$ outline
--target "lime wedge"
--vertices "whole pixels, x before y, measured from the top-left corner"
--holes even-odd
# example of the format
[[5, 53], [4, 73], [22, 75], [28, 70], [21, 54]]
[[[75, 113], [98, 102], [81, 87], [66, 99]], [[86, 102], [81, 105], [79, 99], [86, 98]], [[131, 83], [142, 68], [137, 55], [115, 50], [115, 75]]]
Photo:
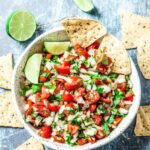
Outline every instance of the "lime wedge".
[[63, 53], [65, 52], [63, 51], [65, 51], [69, 48], [70, 44], [70, 42], [44, 42], [44, 45], [47, 51], [48, 52], [54, 55], [59, 55]]
[[18, 10], [14, 12], [13, 12], [9, 17], [7, 21], [6, 28], [7, 33], [13, 38], [18, 41], [25, 41], [32, 37], [36, 29], [36, 23], [35, 19], [31, 13], [24, 10]]
[[93, 10], [94, 8], [94, 6], [92, 0], [74, 0], [74, 2], [79, 8], [80, 9], [85, 12], [89, 12]]
[[24, 72], [25, 70], [25, 75], [28, 80], [33, 83], [36, 84], [38, 83], [39, 79], [40, 68], [42, 59], [42, 54], [35, 54], [31, 56], [28, 60], [26, 64], [25, 68]]

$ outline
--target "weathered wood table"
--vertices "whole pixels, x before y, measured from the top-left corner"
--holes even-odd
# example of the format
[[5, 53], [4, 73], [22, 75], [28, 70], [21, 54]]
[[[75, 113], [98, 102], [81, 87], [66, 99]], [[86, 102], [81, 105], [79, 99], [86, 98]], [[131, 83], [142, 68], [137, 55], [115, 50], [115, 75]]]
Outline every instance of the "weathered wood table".
[[[93, 18], [102, 21], [105, 26], [107, 26], [108, 32], [109, 32], [120, 38], [120, 20], [119, 15], [120, 11], [124, 10], [128, 10], [143, 15], [150, 17], [150, 0], [93, 0], [96, 10], [91, 14], [87, 14], [78, 9], [74, 4], [72, 0], [29, 0], [31, 1], [23, 0], [0, 0], [0, 55], [7, 54], [5, 53], [12, 52], [14, 55], [14, 61], [16, 62], [21, 54], [27, 46], [30, 43], [38, 36], [44, 32], [49, 30], [59, 25], [58, 23], [53, 23], [54, 20], [58, 20], [62, 18], [73, 16], [86, 18]], [[31, 11], [36, 18], [38, 26], [38, 28], [33, 38], [25, 42], [21, 43], [17, 42], [12, 39], [6, 34], [5, 27], [7, 17], [11, 13], [17, 9], [25, 9]], [[135, 120], [124, 133], [116, 139], [109, 144], [103, 147], [97, 149], [104, 150], [150, 150], [150, 137], [135, 137], [133, 130], [135, 124]], [[31, 136], [29, 134], [25, 129], [20, 129], [6, 128], [0, 127], [0, 150], [13, 150]], [[140, 77], [142, 86], [142, 99], [141, 103], [142, 105], [146, 104], [150, 104], [150, 81], [146, 81], [142, 76], [140, 72], [139, 73]], [[138, 69], [136, 57], [136, 49], [128, 51], [131, 57], [132, 57]], [[44, 148], [47, 150], [49, 148]], [[0, 91], [3, 92], [3, 90]]]

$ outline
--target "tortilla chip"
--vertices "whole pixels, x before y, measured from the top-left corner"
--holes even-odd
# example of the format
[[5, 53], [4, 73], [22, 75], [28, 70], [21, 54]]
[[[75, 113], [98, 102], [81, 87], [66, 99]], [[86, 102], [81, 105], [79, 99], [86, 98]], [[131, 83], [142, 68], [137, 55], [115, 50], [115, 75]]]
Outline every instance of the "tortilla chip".
[[122, 41], [125, 46], [126, 49], [136, 48], [138, 45], [138, 44], [137, 40], [146, 32], [147, 32], [148, 29], [150, 29], [150, 18], [145, 17], [137, 15], [133, 13], [127, 12], [123, 12], [121, 15], [121, 20], [122, 36]]
[[107, 32], [105, 27], [99, 22], [94, 20], [86, 19], [81, 19], [71, 18], [63, 21], [63, 25], [73, 46], [76, 46], [74, 45], [78, 44], [85, 48], [101, 37], [105, 35], [106, 33]]
[[32, 137], [29, 139], [21, 145], [20, 146], [15, 149], [17, 150], [44, 150], [44, 148], [42, 144], [34, 138]]
[[5, 56], [0, 57], [0, 87], [7, 89], [11, 89], [11, 85], [12, 71], [13, 70], [12, 65], [12, 53], [10, 53]]
[[150, 105], [148, 106], [140, 106], [139, 110], [137, 115], [136, 124], [134, 131], [137, 137], [138, 136], [150, 136]]
[[128, 54], [124, 47], [118, 39], [117, 39], [112, 35], [109, 34], [105, 36], [104, 37], [101, 42], [99, 47], [100, 51], [103, 50], [104, 50], [104, 51], [112, 60], [113, 61], [112, 72], [116, 73], [123, 74], [127, 75], [131, 73], [131, 67], [130, 60], [128, 56]]
[[150, 64], [149, 66], [150, 62], [150, 30], [148, 31], [147, 32], [147, 33], [142, 36], [139, 40], [139, 45], [137, 49], [137, 59], [139, 67], [144, 77], [144, 78], [149, 79], [150, 79]]
[[23, 128], [23, 126], [18, 117], [15, 110], [14, 105], [12, 101], [12, 95], [10, 91], [0, 94], [0, 126], [15, 127]]

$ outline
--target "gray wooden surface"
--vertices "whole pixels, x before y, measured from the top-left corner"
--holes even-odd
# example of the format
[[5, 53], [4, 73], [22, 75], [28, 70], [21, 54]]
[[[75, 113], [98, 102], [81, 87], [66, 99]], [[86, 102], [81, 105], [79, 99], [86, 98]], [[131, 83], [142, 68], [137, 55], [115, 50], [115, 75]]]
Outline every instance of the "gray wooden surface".
[[[74, 4], [72, 0], [30, 0], [0, 0], [0, 56], [9, 52], [12, 52], [14, 55], [14, 62], [16, 62], [21, 54], [29, 43], [42, 33], [51, 29], [59, 25], [58, 23], [53, 23], [52, 24], [53, 20], [58, 20], [62, 18], [71, 16], [93, 18], [102, 21], [107, 28], [109, 32], [120, 38], [120, 22], [119, 15], [120, 11], [124, 10], [128, 10], [143, 15], [150, 17], [150, 0], [93, 0], [96, 10], [91, 14], [87, 14], [78, 9]], [[17, 9], [25, 9], [31, 11], [36, 18], [38, 26], [38, 29], [32, 39], [22, 43], [17, 42], [12, 39], [6, 34], [5, 29], [6, 20], [9, 14]], [[135, 120], [124, 133], [116, 139], [102, 148], [97, 148], [100, 150], [150, 150], [150, 137], [135, 137], [133, 130], [135, 124]], [[6, 128], [0, 127], [0, 150], [13, 150], [31, 136], [29, 134], [25, 129], [18, 129]], [[140, 72], [139, 73], [140, 77], [142, 86], [142, 100], [141, 105], [150, 104], [150, 81], [146, 81], [142, 76]], [[136, 59], [136, 49], [128, 51], [133, 59], [136, 65], [138, 70], [139, 70]], [[44, 149], [49, 150], [47, 147]], [[1, 89], [0, 92], [4, 92]]]

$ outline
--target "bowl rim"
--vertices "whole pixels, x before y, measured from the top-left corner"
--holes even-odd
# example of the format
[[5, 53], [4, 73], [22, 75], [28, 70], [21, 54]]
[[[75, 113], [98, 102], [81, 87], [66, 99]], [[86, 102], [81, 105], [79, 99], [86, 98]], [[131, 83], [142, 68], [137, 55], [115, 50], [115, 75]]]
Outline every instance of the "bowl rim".
[[[12, 93], [13, 101], [16, 111], [24, 127], [29, 133], [43, 144], [51, 148], [59, 150], [57, 149], [70, 149], [74, 150], [80, 148], [83, 150], [90, 149], [92, 149], [103, 146], [109, 143], [123, 133], [129, 126], [133, 121], [135, 117], [139, 107], [141, 100], [141, 88], [140, 79], [137, 70], [133, 61], [131, 57], [129, 56], [131, 61], [131, 65], [132, 71], [136, 75], [136, 79], [138, 91], [139, 91], [137, 95], [138, 99], [138, 101], [135, 106], [134, 111], [130, 117], [130, 121], [129, 121], [120, 129], [118, 124], [117, 128], [111, 132], [111, 134], [107, 137], [101, 140], [100, 140], [93, 144], [87, 144], [82, 146], [68, 147], [60, 147], [65, 144], [60, 144], [54, 145], [57, 143], [55, 142], [52, 142], [52, 143], [47, 140], [46, 140], [38, 135], [37, 133], [33, 131], [29, 125], [23, 120], [22, 114], [18, 105], [17, 102], [18, 101], [16, 95], [15, 89], [16, 83], [15, 84], [16, 80], [15, 79], [17, 72], [19, 66], [22, 61], [22, 59], [35, 43], [46, 36], [54, 32], [62, 31], [65, 29], [62, 27], [57, 27], [59, 28], [54, 28], [42, 34], [36, 38], [27, 46], [19, 59], [16, 64], [13, 71], [12, 85], [11, 90], [12, 88]], [[112, 132], [114, 133], [115, 132], [112, 136]], [[124, 117], [123, 121], [125, 119]]]

